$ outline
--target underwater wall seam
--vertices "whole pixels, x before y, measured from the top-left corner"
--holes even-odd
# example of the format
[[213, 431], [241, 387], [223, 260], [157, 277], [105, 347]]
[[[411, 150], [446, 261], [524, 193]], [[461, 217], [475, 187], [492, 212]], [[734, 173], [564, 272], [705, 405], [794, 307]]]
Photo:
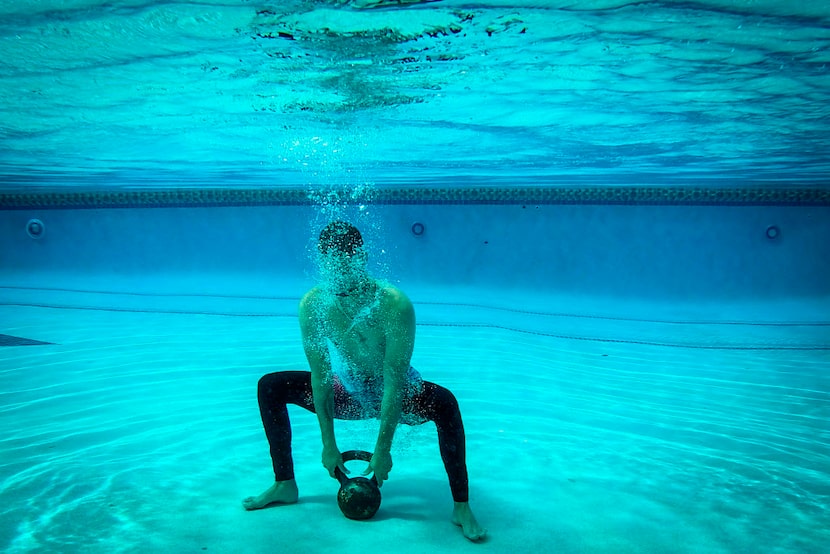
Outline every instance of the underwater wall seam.
[[[830, 346], [820, 341], [799, 343], [783, 341], [776, 343], [763, 343], [757, 340], [744, 340], [744, 342], [710, 342], [690, 340], [686, 341], [675, 336], [637, 338], [613, 336], [602, 332], [587, 334], [581, 334], [577, 332], [554, 332], [531, 328], [490, 323], [456, 322], [439, 322], [427, 321], [418, 323], [418, 327], [481, 329], [497, 330], [561, 340], [610, 344], [623, 344], [665, 348], [719, 351], [790, 351], [823, 352], [830, 351]], [[0, 302], [0, 307], [16, 308], [21, 307], [54, 310], [69, 310], [186, 316], [190, 315], [203, 316], [254, 318], [259, 317], [296, 319], [296, 314], [280, 313], [248, 313], [244, 312], [149, 308], [64, 305], [53, 303], [32, 303]], [[0, 346], [11, 346], [34, 345], [47, 346], [53, 343], [6, 335], [0, 335]], [[826, 327], [827, 323], [807, 324], [818, 327]], [[788, 322], [779, 326], [783, 328], [792, 327]], [[776, 324], [764, 324], [771, 327]]]
[[[645, 312], [638, 316], [589, 313], [575, 309], [564, 310], [517, 306], [509, 303], [469, 302], [422, 300], [415, 298], [414, 303], [419, 313], [418, 327], [466, 329], [471, 330], [496, 330], [563, 340], [611, 344], [616, 343], [658, 347], [730, 351], [830, 351], [830, 346], [824, 338], [830, 328], [830, 319], [823, 315], [788, 321], [772, 311], [769, 319], [707, 317], [659, 316]], [[297, 318], [296, 308], [300, 295], [221, 294], [192, 292], [173, 293], [126, 292], [88, 287], [0, 286], [0, 308], [14, 310], [23, 308], [76, 311], [233, 318]], [[12, 338], [4, 345], [21, 345]]]
[[246, 206], [311, 205], [330, 204], [361, 204], [365, 203], [393, 205], [432, 204], [493, 204], [516, 205], [520, 204], [647, 205], [725, 205], [830, 206], [830, 188], [762, 188], [633, 186], [617, 187], [496, 187], [440, 188], [431, 187], [365, 188], [358, 192], [345, 189], [331, 190], [310, 190], [306, 188], [241, 189], [192, 189], [11, 192], [0, 194], [0, 209], [8, 210], [29, 209], [67, 209]]

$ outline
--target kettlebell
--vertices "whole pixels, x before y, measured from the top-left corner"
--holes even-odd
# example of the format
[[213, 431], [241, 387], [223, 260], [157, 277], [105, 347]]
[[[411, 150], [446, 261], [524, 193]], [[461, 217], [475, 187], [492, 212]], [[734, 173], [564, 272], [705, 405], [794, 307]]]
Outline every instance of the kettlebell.
[[[345, 517], [355, 520], [364, 520], [372, 518], [380, 507], [381, 501], [381, 493], [374, 475], [369, 479], [361, 476], [348, 478], [338, 466], [335, 470], [335, 475], [340, 484], [340, 488], [337, 494], [338, 505]], [[344, 462], [355, 460], [370, 462], [372, 457], [372, 453], [359, 450], [352, 450], [341, 453]]]

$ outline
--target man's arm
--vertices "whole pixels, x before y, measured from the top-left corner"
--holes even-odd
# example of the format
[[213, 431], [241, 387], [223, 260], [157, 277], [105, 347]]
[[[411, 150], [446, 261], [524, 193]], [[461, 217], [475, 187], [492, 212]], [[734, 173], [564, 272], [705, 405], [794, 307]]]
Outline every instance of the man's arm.
[[334, 398], [332, 380], [331, 361], [322, 328], [318, 293], [315, 289], [306, 294], [300, 302], [299, 316], [303, 348], [311, 370], [311, 380], [314, 406], [321, 432], [323, 446], [322, 463], [334, 478], [334, 469], [339, 466], [344, 473], [348, 472], [345, 467], [334, 435]]
[[415, 318], [414, 309], [408, 298], [400, 290], [392, 289], [388, 294], [384, 307], [385, 345], [383, 372], [384, 383], [380, 417], [380, 428], [372, 460], [366, 473], [373, 471], [380, 485], [387, 478], [392, 466], [392, 462], [390, 453], [395, 430], [400, 418], [402, 401], [406, 379], [414, 346], [415, 330]]

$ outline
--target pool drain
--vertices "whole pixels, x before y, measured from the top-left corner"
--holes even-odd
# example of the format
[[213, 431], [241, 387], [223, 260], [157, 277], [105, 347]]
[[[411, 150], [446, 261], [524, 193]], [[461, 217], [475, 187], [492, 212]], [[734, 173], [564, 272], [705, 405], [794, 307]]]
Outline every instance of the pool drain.
[[45, 230], [45, 226], [41, 220], [37, 219], [30, 219], [27, 223], [26, 227], [26, 231], [29, 237], [33, 239], [40, 239], [44, 236]]

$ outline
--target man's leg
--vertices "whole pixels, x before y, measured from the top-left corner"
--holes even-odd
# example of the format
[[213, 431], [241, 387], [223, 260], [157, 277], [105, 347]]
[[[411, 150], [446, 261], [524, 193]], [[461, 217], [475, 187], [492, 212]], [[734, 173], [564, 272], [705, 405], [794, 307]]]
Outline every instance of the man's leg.
[[437, 429], [440, 453], [448, 476], [453, 499], [457, 502], [468, 502], [468, 477], [466, 465], [466, 453], [465, 434], [460, 411], [457, 400], [448, 389], [424, 380], [422, 393], [413, 397], [404, 403], [403, 410], [434, 422]]
[[291, 427], [287, 408], [287, 404], [295, 404], [313, 412], [313, 402], [310, 371], [284, 371], [265, 375], [258, 382], [258, 401], [264, 429], [269, 444], [275, 478], [275, 483], [265, 491], [256, 497], [249, 497], [243, 500], [243, 506], [249, 510], [262, 508], [272, 504], [288, 504], [297, 502], [298, 491], [294, 475], [294, 470], [291, 449]]
[[[285, 371], [265, 375], [258, 382], [258, 399], [263, 426], [270, 446], [270, 451], [275, 478], [274, 484], [258, 496], [245, 498], [242, 505], [249, 510], [263, 508], [272, 504], [286, 504], [295, 503], [298, 498], [298, 490], [294, 476], [294, 470], [291, 446], [292, 435], [287, 405], [294, 404], [314, 413], [311, 373], [307, 371]], [[344, 389], [335, 382], [334, 392], [335, 414], [336, 419], [363, 419], [363, 414], [355, 400], [349, 396]]]
[[470, 509], [468, 501], [468, 477], [466, 465], [466, 449], [464, 428], [457, 400], [449, 390], [425, 380], [422, 393], [411, 398], [404, 403], [403, 410], [435, 422], [438, 434], [439, 448], [448, 477], [452, 495], [455, 502], [452, 521], [462, 527], [463, 534], [469, 539], [475, 541], [483, 538], [487, 532], [477, 522]]

